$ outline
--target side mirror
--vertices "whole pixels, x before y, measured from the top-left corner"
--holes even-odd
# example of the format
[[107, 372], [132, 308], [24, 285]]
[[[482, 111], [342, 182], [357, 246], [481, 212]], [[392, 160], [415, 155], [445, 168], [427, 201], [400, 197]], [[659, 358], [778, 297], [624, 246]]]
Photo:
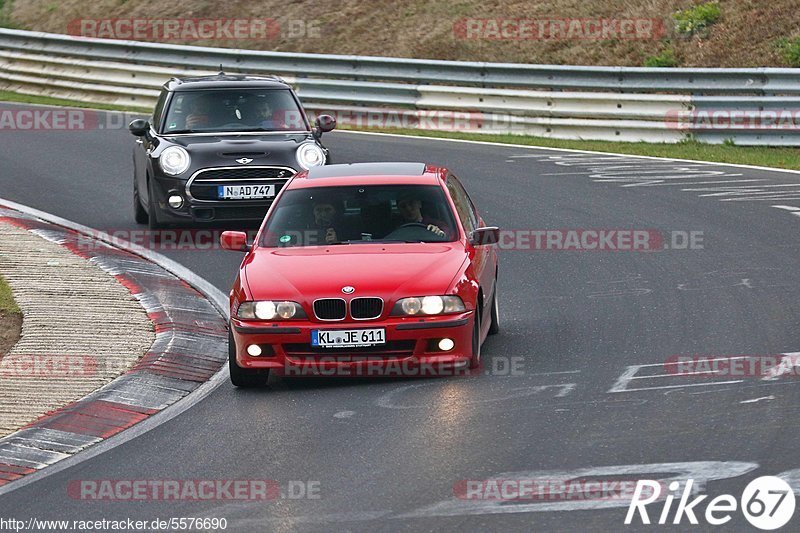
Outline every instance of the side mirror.
[[247, 233], [238, 231], [223, 231], [220, 237], [220, 242], [222, 249], [231, 251], [242, 252], [246, 252], [250, 251], [251, 247], [247, 242]]
[[477, 246], [482, 245], [488, 245], [497, 243], [499, 240], [499, 227], [482, 227], [473, 231], [470, 236], [470, 243]]
[[137, 119], [130, 122], [129, 126], [129, 130], [131, 134], [138, 137], [145, 136], [149, 130], [150, 127], [149, 122], [143, 119]]
[[315, 121], [316, 127], [320, 133], [330, 132], [335, 128], [337, 124], [336, 120], [332, 115], [322, 114], [317, 117]]

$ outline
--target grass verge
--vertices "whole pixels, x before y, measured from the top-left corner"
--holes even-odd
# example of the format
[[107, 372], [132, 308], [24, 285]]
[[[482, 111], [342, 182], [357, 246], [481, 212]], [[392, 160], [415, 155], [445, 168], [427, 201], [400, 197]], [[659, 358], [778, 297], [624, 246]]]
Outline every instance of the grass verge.
[[129, 107], [111, 104], [90, 103], [66, 99], [56, 98], [45, 96], [23, 94], [10, 91], [0, 90], [0, 102], [28, 103], [31, 104], [92, 109], [112, 111], [120, 111], [150, 113], [153, 109], [145, 108]]
[[22, 319], [22, 313], [13, 298], [10, 287], [1, 276], [0, 278], [0, 357], [7, 353], [16, 343], [20, 335]]
[[[458, 132], [409, 129], [369, 129], [365, 131], [437, 138], [448, 138], [555, 148], [583, 150], [703, 161], [771, 167], [796, 170], [800, 170], [800, 149], [789, 147], [745, 147], [728, 144], [719, 145], [707, 144], [694, 141], [676, 143], [640, 143], [583, 140], [562, 140], [519, 135], [480, 134]], [[150, 113], [148, 109], [127, 107], [114, 105], [93, 104], [62, 99], [21, 94], [7, 91], [0, 91], [0, 101], [88, 108], [105, 110]], [[344, 131], [360, 131], [351, 128], [341, 127]]]
[[0, 276], [0, 314], [19, 314], [20, 310], [13, 298], [11, 290], [6, 281]]

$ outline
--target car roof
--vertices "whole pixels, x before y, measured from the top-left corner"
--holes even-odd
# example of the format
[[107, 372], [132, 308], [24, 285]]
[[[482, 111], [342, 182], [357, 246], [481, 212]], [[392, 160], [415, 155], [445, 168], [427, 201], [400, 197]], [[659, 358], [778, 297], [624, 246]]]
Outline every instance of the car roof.
[[267, 88], [286, 89], [291, 87], [280, 78], [276, 76], [264, 76], [230, 75], [221, 73], [213, 76], [178, 77], [174, 77], [164, 84], [164, 88], [169, 91], [188, 91], [208, 89]]
[[414, 163], [404, 162], [383, 162], [379, 163], [362, 163], [338, 164], [315, 167], [305, 172], [300, 173], [291, 181], [290, 188], [297, 188], [360, 185], [368, 184], [383, 185], [401, 184], [428, 185], [439, 184], [447, 174], [447, 169], [419, 162]]

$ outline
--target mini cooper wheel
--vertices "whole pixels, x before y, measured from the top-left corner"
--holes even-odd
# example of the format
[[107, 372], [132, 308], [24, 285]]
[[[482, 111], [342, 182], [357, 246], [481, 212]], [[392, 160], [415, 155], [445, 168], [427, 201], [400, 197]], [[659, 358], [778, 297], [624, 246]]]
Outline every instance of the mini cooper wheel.
[[259, 387], [265, 385], [269, 376], [269, 369], [264, 369], [254, 370], [244, 369], [239, 366], [236, 360], [236, 347], [232, 333], [229, 332], [229, 337], [228, 341], [229, 347], [229, 364], [230, 378], [233, 385], [240, 388], [250, 388]]
[[158, 211], [157, 202], [155, 202], [155, 196], [153, 192], [153, 188], [150, 184], [150, 180], [148, 178], [148, 228], [151, 230], [155, 230], [162, 229], [163, 225], [158, 221]]
[[133, 195], [133, 205], [135, 222], [139, 224], [147, 224], [149, 219], [147, 211], [146, 212], [141, 203], [141, 200], [136, 182], [134, 180]]
[[476, 309], [473, 323], [472, 344], [472, 351], [469, 364], [469, 369], [477, 369], [480, 365], [480, 352], [481, 348], [480, 335], [480, 309]]

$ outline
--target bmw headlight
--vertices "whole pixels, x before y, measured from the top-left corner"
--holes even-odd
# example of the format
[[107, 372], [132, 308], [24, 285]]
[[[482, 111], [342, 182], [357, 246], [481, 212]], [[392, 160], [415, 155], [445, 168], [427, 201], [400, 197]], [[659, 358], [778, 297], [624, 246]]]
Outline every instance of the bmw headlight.
[[326, 160], [324, 151], [315, 143], [302, 143], [297, 150], [296, 157], [299, 165], [305, 170], [307, 170], [313, 167], [324, 165]]
[[420, 315], [434, 315], [464, 312], [465, 308], [464, 304], [460, 297], [451, 295], [447, 296], [436, 296], [414, 297], [399, 299], [393, 308], [392, 315], [405, 315], [409, 316]]
[[183, 173], [189, 168], [191, 160], [187, 151], [183, 148], [179, 146], [170, 146], [163, 151], [159, 157], [159, 160], [161, 167], [166, 174], [174, 176]]
[[249, 320], [274, 320], [306, 318], [306, 315], [299, 303], [289, 301], [248, 301], [240, 304], [236, 312], [236, 317], [240, 319]]

